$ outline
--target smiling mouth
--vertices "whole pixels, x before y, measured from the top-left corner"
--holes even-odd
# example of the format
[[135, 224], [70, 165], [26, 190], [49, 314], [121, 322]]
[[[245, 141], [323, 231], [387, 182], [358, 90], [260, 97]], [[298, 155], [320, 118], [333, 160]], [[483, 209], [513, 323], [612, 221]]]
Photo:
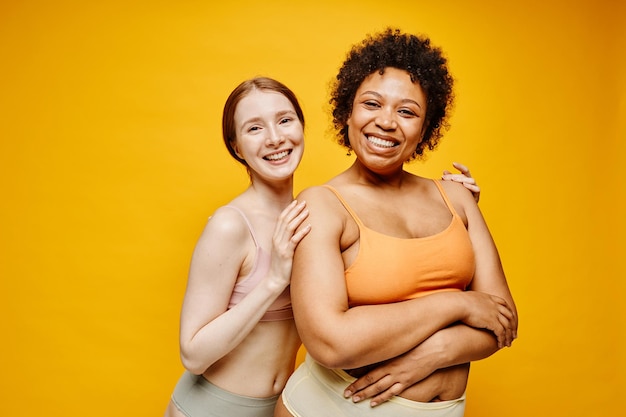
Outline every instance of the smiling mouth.
[[286, 150], [284, 151], [265, 156], [265, 157], [262, 158], [269, 161], [277, 161], [286, 158], [291, 152], [291, 150]]
[[366, 136], [367, 140], [371, 143], [379, 147], [390, 148], [398, 145], [396, 143], [392, 141], [379, 138], [375, 136]]

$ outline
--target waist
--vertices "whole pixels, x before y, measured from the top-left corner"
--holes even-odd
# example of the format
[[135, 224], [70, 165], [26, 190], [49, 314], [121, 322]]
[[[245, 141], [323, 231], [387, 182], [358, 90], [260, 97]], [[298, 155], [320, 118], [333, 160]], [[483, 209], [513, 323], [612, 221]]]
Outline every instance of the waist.
[[[413, 385], [408, 387], [401, 393], [398, 396], [411, 401], [431, 403], [458, 399], [464, 396], [468, 380], [470, 367], [469, 363], [455, 366], [439, 370]], [[344, 370], [345, 373], [353, 380], [357, 379], [362, 377], [379, 366], [384, 365], [384, 361], [376, 364], [368, 365], [360, 368]]]
[[235, 349], [211, 365], [203, 374], [204, 378], [223, 389], [242, 395], [252, 397], [269, 397], [280, 393], [294, 368], [296, 355], [301, 343], [293, 319], [273, 322], [260, 322], [256, 327]]
[[[356, 380], [345, 371], [340, 369], [329, 369], [322, 366], [317, 363], [307, 354], [304, 365], [315, 379], [325, 386], [329, 388], [343, 398], [343, 390], [350, 384]], [[432, 409], [442, 409], [455, 407], [464, 405], [465, 397], [464, 391], [458, 396], [453, 399], [441, 401], [433, 401], [425, 400], [416, 395], [411, 395], [410, 391], [404, 391], [401, 395], [392, 397], [389, 402], [415, 409], [421, 409], [425, 410]], [[358, 404], [369, 403], [367, 401]]]

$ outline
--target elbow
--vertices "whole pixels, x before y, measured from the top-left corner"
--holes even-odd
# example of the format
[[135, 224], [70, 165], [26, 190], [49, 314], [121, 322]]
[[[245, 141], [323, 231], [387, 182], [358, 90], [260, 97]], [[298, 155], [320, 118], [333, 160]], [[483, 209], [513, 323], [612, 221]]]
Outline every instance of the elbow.
[[355, 356], [345, 350], [345, 344], [343, 349], [327, 344], [316, 344], [307, 348], [305, 343], [306, 350], [312, 358], [321, 365], [329, 369], [351, 369], [360, 366], [354, 358], [359, 356]]
[[204, 373], [208, 367], [205, 363], [203, 363], [188, 352], [181, 348], [181, 353], [180, 355], [182, 364], [185, 369], [191, 373], [195, 375], [200, 375]]
[[337, 355], [333, 355], [328, 352], [321, 352], [317, 350], [307, 350], [311, 357], [318, 363], [324, 367], [330, 369], [344, 369], [342, 358]]

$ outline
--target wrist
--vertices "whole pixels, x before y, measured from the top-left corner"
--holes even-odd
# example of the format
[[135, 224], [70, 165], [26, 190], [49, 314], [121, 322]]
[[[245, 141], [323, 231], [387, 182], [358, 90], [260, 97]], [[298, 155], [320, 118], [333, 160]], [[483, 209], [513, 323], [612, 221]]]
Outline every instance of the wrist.
[[454, 361], [451, 352], [452, 342], [448, 336], [450, 332], [446, 329], [442, 329], [434, 334], [428, 339], [425, 342], [428, 353], [428, 361], [433, 367], [433, 369], [441, 369], [452, 365]]
[[289, 281], [283, 279], [278, 275], [271, 274], [267, 275], [263, 282], [267, 291], [272, 295], [280, 295], [285, 289], [289, 285]]

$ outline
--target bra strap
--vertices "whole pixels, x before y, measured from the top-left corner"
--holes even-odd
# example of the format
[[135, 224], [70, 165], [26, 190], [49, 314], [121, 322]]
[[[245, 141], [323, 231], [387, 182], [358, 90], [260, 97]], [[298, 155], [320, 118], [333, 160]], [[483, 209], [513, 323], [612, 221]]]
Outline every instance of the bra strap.
[[251, 224], [250, 222], [242, 210], [235, 206], [231, 205], [226, 205], [222, 207], [225, 207], [232, 208], [240, 214], [246, 223], [248, 227], [253, 240], [256, 247], [259, 247], [256, 237]]
[[444, 190], [442, 185], [441, 184], [440, 180], [432, 179], [433, 183], [434, 182], [438, 189], [445, 203], [452, 214], [453, 216], [458, 217], [458, 214], [455, 209]]
[[360, 228], [363, 228], [364, 226], [363, 222], [361, 220], [351, 208], [335, 188], [329, 185], [325, 184], [324, 184], [320, 186], [329, 189], [337, 198], [352, 217]]

